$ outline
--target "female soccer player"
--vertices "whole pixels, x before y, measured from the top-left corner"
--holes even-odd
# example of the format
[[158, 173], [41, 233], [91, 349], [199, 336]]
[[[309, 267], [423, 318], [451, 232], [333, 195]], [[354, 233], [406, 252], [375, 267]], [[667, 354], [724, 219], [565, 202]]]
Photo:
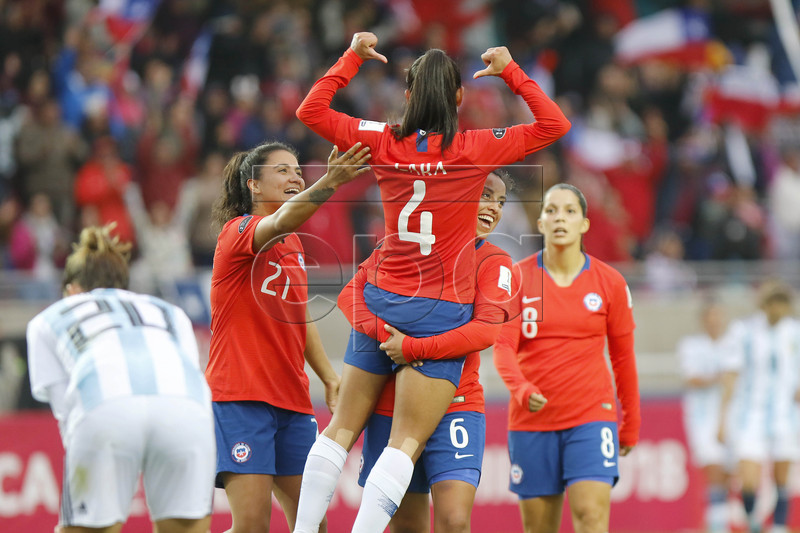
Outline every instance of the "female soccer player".
[[[493, 350], [495, 365], [511, 393], [509, 408], [509, 451], [511, 463], [510, 490], [518, 495], [525, 533], [556, 533], [559, 529], [565, 488], [568, 494], [575, 533], [606, 533], [609, 529], [610, 491], [618, 476], [618, 456], [627, 454], [638, 441], [640, 422], [639, 396], [634, 352], [632, 302], [625, 280], [617, 271], [582, 251], [582, 236], [589, 228], [585, 196], [571, 184], [557, 184], [546, 191], [538, 224], [545, 242], [544, 250], [518, 263], [519, 291], [511, 310], [516, 318], [504, 325]], [[604, 352], [606, 337], [622, 414], [618, 440], [614, 384], [606, 367]]]
[[705, 516], [706, 528], [709, 533], [725, 533], [729, 531], [727, 502], [728, 496], [728, 468], [731, 458], [727, 446], [717, 439], [722, 413], [721, 409], [723, 365], [728, 348], [725, 335], [727, 323], [725, 308], [716, 302], [710, 301], [704, 304], [700, 316], [703, 331], [680, 339], [677, 349], [680, 366], [684, 378], [683, 417], [691, 453], [695, 464], [704, 470], [707, 492], [707, 504]]
[[790, 502], [788, 483], [790, 465], [800, 457], [800, 446], [798, 442], [798, 407], [796, 403], [800, 398], [800, 323], [793, 317], [792, 291], [784, 282], [774, 279], [766, 282], [760, 287], [758, 296], [760, 311], [752, 316], [732, 323], [725, 342], [725, 350], [722, 399], [723, 418], [720, 427], [720, 442], [732, 442], [742, 486], [741, 494], [751, 533], [761, 532], [760, 517], [755, 513], [756, 493], [760, 484], [764, 464], [771, 460], [777, 495], [770, 533], [786, 533]]
[[[378, 39], [372, 33], [356, 33], [349, 49], [315, 85], [297, 111], [298, 118], [322, 137], [339, 142], [360, 141], [372, 148], [372, 165], [380, 187], [386, 224], [386, 236], [376, 268], [370, 269], [364, 295], [371, 312], [411, 336], [432, 336], [458, 327], [471, 320], [475, 286], [474, 221], [486, 174], [495, 168], [524, 158], [528, 154], [554, 142], [568, 130], [569, 123], [554, 102], [513, 62], [506, 47], [492, 48], [481, 56], [487, 67], [473, 76], [499, 75], [529, 106], [538, 122], [506, 128], [457, 132], [457, 108], [464, 96], [457, 64], [440, 50], [429, 50], [412, 64], [407, 76], [407, 107], [401, 124], [394, 126], [355, 118], [333, 111], [329, 106], [336, 91], [346, 85], [366, 59], [387, 60], [374, 49]], [[460, 379], [463, 359], [435, 361], [416, 368], [402, 367], [396, 378], [397, 399], [390, 440], [368, 479], [353, 532], [383, 531], [406, 490], [417, 458], [451, 401]], [[368, 336], [354, 331], [345, 358], [340, 407], [311, 451], [306, 465], [296, 532], [315, 532], [326, 510], [346, 456], [363, 428], [392, 369], [391, 362]], [[381, 342], [389, 336], [384, 331], [378, 331]]]
[[217, 440], [217, 485], [225, 488], [231, 507], [234, 532], [269, 531], [273, 490], [286, 516], [290, 527], [294, 527], [303, 463], [317, 433], [304, 365], [306, 361], [325, 384], [327, 407], [334, 409], [340, 379], [329, 363], [316, 328], [306, 312], [307, 287], [303, 248], [297, 235], [291, 233], [317, 210], [340, 186], [368, 170], [369, 150], [356, 143], [340, 157], [335, 146], [329, 157], [327, 173], [306, 190], [294, 149], [282, 143], [269, 143], [235, 155], [224, 169], [224, 192], [214, 210], [215, 221], [222, 226], [215, 253], [211, 287], [212, 335], [206, 377], [211, 388]]
[[[392, 533], [412, 532], [423, 533], [430, 530], [429, 492], [433, 494], [435, 531], [445, 533], [468, 532], [472, 507], [481, 472], [485, 438], [484, 391], [479, 382], [480, 351], [491, 345], [508, 317], [508, 308], [511, 298], [511, 260], [506, 252], [485, 240], [501, 219], [506, 196], [506, 185], [498, 174], [490, 173], [485, 183], [478, 210], [476, 249], [476, 291], [473, 320], [460, 327], [437, 336], [417, 338], [407, 336], [390, 326], [385, 326], [392, 335], [380, 347], [398, 364], [423, 364], [420, 360], [458, 357], [467, 353], [461, 380], [453, 401], [429, 440], [417, 463], [407, 492], [389, 525]], [[363, 485], [389, 437], [395, 397], [394, 379], [390, 378], [368, 423], [365, 433], [359, 484]], [[369, 312], [363, 298], [363, 289], [366, 282], [366, 266], [376, 258], [374, 253], [360, 268], [356, 276], [339, 296], [339, 305], [355, 329], [372, 337], [376, 336], [376, 317]]]
[[167, 533], [205, 533], [209, 529], [215, 453], [210, 392], [200, 369], [197, 345], [190, 320], [182, 310], [155, 297], [125, 291], [129, 281], [128, 256], [130, 245], [110, 236], [111, 226], [85, 228], [66, 263], [63, 281], [64, 298], [41, 312], [29, 322], [27, 334], [32, 393], [37, 400], [49, 402], [60, 428], [66, 453], [59, 533], [118, 533], [126, 521], [139, 479], [143, 475], [147, 504], [156, 531]]

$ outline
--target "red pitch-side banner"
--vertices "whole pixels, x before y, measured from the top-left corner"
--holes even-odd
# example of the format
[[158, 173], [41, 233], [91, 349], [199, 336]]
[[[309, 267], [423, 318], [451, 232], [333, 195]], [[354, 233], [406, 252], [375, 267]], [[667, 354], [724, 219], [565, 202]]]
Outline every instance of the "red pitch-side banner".
[[[621, 480], [612, 492], [611, 530], [618, 532], [660, 532], [702, 529], [704, 490], [701, 474], [691, 465], [682, 423], [680, 403], [676, 398], [644, 400], [642, 407], [643, 426], [641, 441], [632, 454], [620, 460]], [[57, 522], [63, 454], [56, 424], [49, 412], [31, 412], [0, 416], [0, 532], [50, 533]], [[509, 464], [506, 447], [506, 405], [492, 402], [487, 407], [487, 435], [482, 478], [472, 516], [472, 531], [492, 533], [517, 532], [522, 530], [516, 499], [508, 490]], [[361, 490], [356, 483], [359, 465], [360, 449], [358, 444], [347, 463], [328, 514], [330, 533], [349, 532], [360, 501]], [[130, 517], [122, 532], [129, 533], [151, 531], [143, 493], [140, 488], [133, 503]], [[231, 521], [224, 492], [217, 490], [211, 532], [216, 533], [229, 529]], [[279, 533], [289, 532], [278, 505], [273, 499], [272, 532]], [[330, 416], [319, 408], [320, 427], [324, 427]], [[572, 531], [570, 520], [565, 510], [562, 531]]]

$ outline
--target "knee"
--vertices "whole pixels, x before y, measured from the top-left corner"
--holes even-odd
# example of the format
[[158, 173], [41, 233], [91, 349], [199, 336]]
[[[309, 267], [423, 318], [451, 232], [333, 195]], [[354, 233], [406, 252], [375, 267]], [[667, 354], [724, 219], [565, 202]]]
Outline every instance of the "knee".
[[269, 533], [270, 521], [270, 516], [265, 517], [256, 513], [247, 513], [245, 514], [234, 517], [233, 525], [230, 531], [232, 533]]
[[459, 509], [445, 513], [441, 516], [435, 516], [435, 529], [436, 533], [469, 533], [470, 529], [470, 515]]
[[608, 530], [608, 510], [601, 505], [593, 504], [583, 504], [574, 507], [572, 513], [573, 520], [576, 533], [606, 533]]

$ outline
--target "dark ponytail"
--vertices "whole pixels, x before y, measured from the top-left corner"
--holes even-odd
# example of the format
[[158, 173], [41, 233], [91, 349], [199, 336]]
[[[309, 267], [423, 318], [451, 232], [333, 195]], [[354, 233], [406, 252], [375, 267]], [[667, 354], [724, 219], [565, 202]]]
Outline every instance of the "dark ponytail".
[[443, 51], [438, 49], [431, 49], [415, 60], [409, 69], [406, 77], [407, 87], [410, 94], [405, 112], [401, 124], [392, 128], [395, 138], [400, 139], [412, 134], [421, 129], [426, 133], [417, 140], [419, 144], [429, 133], [437, 133], [442, 136], [441, 147], [443, 151], [450, 146], [458, 130], [456, 92], [461, 86], [461, 75], [457, 63]]
[[219, 232], [228, 221], [251, 212], [252, 208], [252, 194], [246, 183], [250, 179], [258, 179], [256, 172], [257, 167], [264, 164], [272, 152], [279, 151], [286, 151], [298, 157], [297, 151], [293, 147], [281, 142], [270, 142], [258, 146], [247, 152], [236, 153], [228, 162], [223, 171], [224, 182], [222, 195], [215, 203], [212, 210], [212, 223], [215, 229]]

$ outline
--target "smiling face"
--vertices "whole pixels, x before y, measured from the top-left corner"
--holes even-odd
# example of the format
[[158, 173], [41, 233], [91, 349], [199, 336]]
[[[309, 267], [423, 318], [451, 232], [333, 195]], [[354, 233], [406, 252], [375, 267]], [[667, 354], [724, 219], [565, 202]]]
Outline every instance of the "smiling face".
[[504, 182], [495, 173], [490, 173], [487, 177], [479, 204], [477, 226], [477, 238], [484, 238], [494, 230], [502, 217], [502, 212], [506, 199], [506, 187]]
[[571, 190], [563, 188], [551, 188], [545, 196], [541, 213], [537, 223], [539, 231], [543, 234], [546, 245], [553, 245], [561, 247], [568, 247], [572, 245], [580, 247], [581, 237], [589, 228], [589, 220], [585, 217], [579, 197]]
[[257, 203], [267, 204], [269, 207], [268, 211], [273, 212], [279, 206], [304, 190], [305, 184], [302, 178], [302, 172], [296, 157], [290, 152], [283, 150], [275, 150], [268, 155], [264, 163], [256, 167], [258, 179], [248, 179], [248, 186], [253, 194], [254, 210]]

